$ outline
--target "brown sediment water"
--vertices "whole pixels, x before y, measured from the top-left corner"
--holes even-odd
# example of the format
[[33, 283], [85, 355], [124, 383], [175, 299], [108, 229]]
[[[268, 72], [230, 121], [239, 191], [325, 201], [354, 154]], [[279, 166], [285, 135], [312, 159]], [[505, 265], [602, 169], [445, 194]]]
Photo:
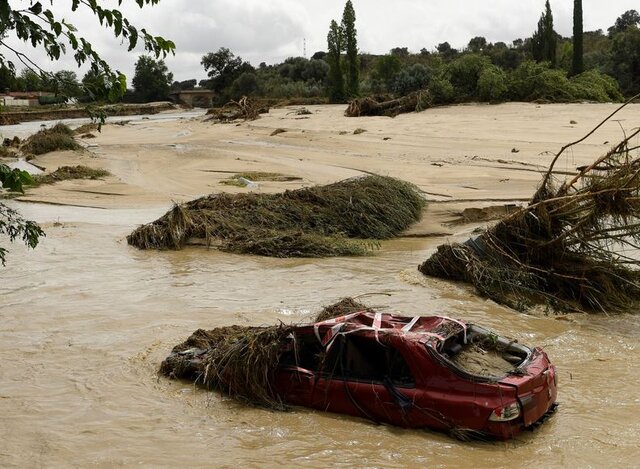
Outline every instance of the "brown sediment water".
[[[193, 246], [180, 251], [140, 251], [127, 245], [125, 237], [137, 225], [157, 218], [175, 201], [223, 188], [205, 169], [274, 171], [302, 176], [306, 183], [323, 183], [367, 169], [410, 180], [427, 192], [447, 194], [467, 207], [485, 207], [490, 199], [515, 200], [532, 191], [538, 176], [505, 164], [464, 157], [473, 146], [482, 158], [504, 158], [517, 145], [524, 161], [548, 161], [539, 148], [553, 149], [576, 136], [568, 120], [596, 120], [613, 106], [568, 105], [542, 109], [549, 122], [528, 116], [540, 110], [532, 105], [452, 107], [390, 120], [377, 117], [354, 121], [337, 117], [343, 109], [320, 105], [310, 120], [295, 122], [309, 127], [282, 134], [293, 140], [288, 147], [265, 150], [259, 143], [269, 139], [267, 131], [281, 125], [288, 109], [241, 127], [179, 122], [108, 129], [96, 139], [101, 150], [87, 159], [115, 175], [103, 181], [69, 181], [27, 193], [26, 202], [9, 201], [27, 216], [42, 223], [48, 235], [33, 252], [14, 244], [0, 276], [0, 467], [67, 466], [242, 466], [475, 467], [631, 467], [640, 460], [640, 347], [640, 315], [567, 315], [521, 314], [477, 297], [469, 287], [423, 277], [415, 269], [444, 238], [437, 232], [451, 231], [454, 239], [468, 235], [473, 226], [442, 227], [438, 221], [448, 221], [450, 203], [431, 203], [413, 237], [384, 242], [377, 255], [362, 258], [278, 259], [228, 254]], [[442, 434], [375, 425], [367, 421], [303, 409], [283, 413], [248, 407], [185, 383], [157, 377], [158, 366], [172, 348], [198, 328], [305, 321], [321, 307], [339, 298], [374, 292], [390, 294], [365, 297], [369, 304], [408, 314], [437, 314], [466, 319], [526, 344], [543, 346], [559, 370], [559, 412], [539, 428], [507, 443], [460, 442]], [[41, 158], [50, 167], [77, 158], [62, 152]], [[614, 129], [587, 149], [586, 161], [617, 133]], [[337, 130], [349, 125], [370, 130], [359, 136], [338, 136]], [[262, 184], [260, 190], [280, 190], [300, 183]], [[393, 148], [374, 140], [378, 127], [380, 136], [392, 136]], [[429, 163], [447, 160], [450, 168], [443, 173]], [[445, 149], [441, 137], [461, 139]], [[222, 144], [242, 138], [256, 145]], [[459, 126], [485, 129], [472, 131], [465, 138]], [[500, 133], [489, 124], [497, 116]], [[186, 145], [181, 152], [166, 144]], [[507, 177], [518, 184], [499, 183]], [[188, 127], [192, 134], [178, 137]]]

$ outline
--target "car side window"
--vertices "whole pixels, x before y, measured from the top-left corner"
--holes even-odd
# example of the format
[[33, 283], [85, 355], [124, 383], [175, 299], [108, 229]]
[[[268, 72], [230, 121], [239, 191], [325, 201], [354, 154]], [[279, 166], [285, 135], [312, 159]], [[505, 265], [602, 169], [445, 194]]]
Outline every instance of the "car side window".
[[390, 380], [395, 386], [408, 387], [414, 386], [415, 382], [409, 367], [401, 353], [395, 347], [388, 345], [383, 345], [374, 339], [351, 334], [347, 334], [337, 338], [322, 364], [322, 373], [333, 377], [359, 381], [376, 382], [382, 383], [386, 380]]

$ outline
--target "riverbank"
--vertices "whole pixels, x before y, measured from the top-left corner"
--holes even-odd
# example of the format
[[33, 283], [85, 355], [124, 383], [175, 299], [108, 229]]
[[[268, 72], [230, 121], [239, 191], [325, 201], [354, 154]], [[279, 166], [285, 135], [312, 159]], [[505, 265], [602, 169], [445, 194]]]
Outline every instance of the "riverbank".
[[102, 112], [107, 116], [126, 116], [146, 114], [155, 114], [161, 112], [170, 111], [178, 109], [176, 105], [170, 102], [153, 102], [155, 103], [135, 104], [120, 104], [91, 107], [79, 107], [75, 106], [71, 107], [42, 109], [14, 110], [0, 112], [0, 126], [7, 125], [14, 125], [23, 122], [43, 121], [93, 117], [97, 113]]

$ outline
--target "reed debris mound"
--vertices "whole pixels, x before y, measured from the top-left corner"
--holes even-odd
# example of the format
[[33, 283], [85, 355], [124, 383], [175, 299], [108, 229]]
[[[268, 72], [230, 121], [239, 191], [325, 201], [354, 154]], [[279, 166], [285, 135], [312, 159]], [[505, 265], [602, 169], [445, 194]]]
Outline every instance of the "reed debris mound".
[[[236, 399], [254, 405], [283, 410], [287, 408], [272, 386], [273, 378], [284, 352], [283, 345], [287, 337], [292, 333], [294, 326], [280, 324], [273, 326], [254, 327], [244, 326], [233, 326], [221, 327], [210, 330], [197, 329], [187, 340], [173, 348], [172, 353], [161, 364], [160, 373], [174, 379], [188, 379], [208, 389], [216, 389]], [[343, 315], [346, 311], [353, 312], [366, 310], [367, 307], [350, 298], [346, 298], [333, 305], [326, 307], [323, 311], [327, 319]], [[336, 316], [330, 316], [329, 311], [333, 312]]]
[[553, 166], [569, 144], [558, 153], [528, 206], [508, 215], [494, 226], [487, 229], [478, 236], [462, 243], [440, 245], [433, 255], [418, 267], [426, 275], [471, 283], [484, 296], [519, 310], [542, 304], [556, 311], [614, 312], [635, 311], [640, 301], [640, 187], [640, 157], [637, 146], [632, 145], [640, 132], [638, 128], [609, 151], [590, 165], [580, 168], [575, 176], [559, 180], [553, 173]]
[[46, 184], [51, 184], [62, 181], [76, 179], [89, 179], [94, 180], [111, 175], [108, 171], [103, 169], [96, 169], [81, 165], [76, 166], [62, 166], [50, 173], [46, 174], [38, 175], [33, 178], [36, 186]]
[[65, 124], [59, 123], [50, 128], [41, 130], [26, 139], [20, 149], [25, 154], [39, 155], [60, 150], [78, 150], [82, 148], [74, 139], [74, 132]]
[[337, 302], [325, 307], [318, 313], [314, 319], [314, 322], [320, 322], [354, 313], [363, 311], [374, 312], [373, 309], [350, 297], [345, 297]]
[[345, 112], [345, 117], [380, 116], [394, 117], [399, 114], [404, 113], [419, 112], [432, 106], [432, 98], [429, 90], [421, 90], [396, 99], [387, 99], [384, 97], [368, 97], [356, 99], [350, 102]]
[[327, 185], [288, 191], [276, 194], [213, 194], [174, 207], [158, 220], [139, 227], [127, 237], [128, 243], [142, 249], [180, 249], [192, 238], [205, 239], [208, 245], [215, 243], [223, 251], [278, 257], [320, 257], [346, 255], [365, 255], [378, 246], [378, 241], [393, 238], [413, 223], [419, 220], [425, 202], [415, 186], [394, 178], [379, 176], [364, 176]]

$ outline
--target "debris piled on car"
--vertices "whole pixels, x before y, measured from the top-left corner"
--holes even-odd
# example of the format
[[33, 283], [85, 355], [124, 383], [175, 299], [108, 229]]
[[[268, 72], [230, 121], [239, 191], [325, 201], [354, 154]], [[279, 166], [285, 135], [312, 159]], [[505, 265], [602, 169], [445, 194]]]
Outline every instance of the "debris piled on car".
[[431, 107], [432, 99], [429, 90], [420, 90], [399, 98], [389, 100], [383, 97], [368, 97], [356, 99], [350, 102], [345, 112], [345, 117], [378, 116], [394, 117], [402, 113], [419, 112]]
[[[281, 324], [268, 327], [253, 327], [233, 326], [218, 328], [208, 331], [200, 329], [196, 331], [184, 342], [174, 348], [171, 355], [161, 364], [160, 373], [173, 378], [189, 379], [209, 389], [217, 389], [239, 400], [252, 404], [282, 410], [286, 409], [284, 404], [272, 385], [274, 371], [278, 368], [284, 339], [291, 333], [291, 327]], [[203, 355], [201, 360], [191, 359], [198, 353]]]
[[318, 313], [314, 319], [314, 322], [319, 322], [354, 313], [360, 311], [374, 312], [375, 311], [353, 298], [349, 297], [346, 297], [331, 305], [325, 307]]
[[[217, 389], [239, 400], [255, 405], [284, 410], [286, 406], [272, 385], [274, 374], [280, 363], [280, 358], [284, 351], [282, 346], [287, 336], [291, 334], [294, 326], [279, 325], [272, 326], [254, 327], [244, 326], [234, 326], [222, 327], [209, 330], [198, 329], [184, 342], [174, 347], [169, 357], [161, 363], [160, 373], [172, 378], [192, 380], [209, 389]], [[347, 297], [332, 305], [326, 307], [318, 314], [317, 321], [330, 319], [359, 311], [370, 310], [365, 305]], [[204, 357], [200, 360], [192, 359], [199, 354]]]
[[420, 218], [425, 201], [414, 185], [393, 178], [380, 176], [363, 176], [331, 184], [271, 194], [213, 194], [174, 207], [165, 215], [153, 222], [139, 227], [127, 237], [128, 243], [142, 249], [180, 249], [192, 238], [204, 239], [208, 245], [215, 243], [223, 251], [278, 257], [321, 257], [347, 255], [366, 255], [379, 246], [378, 241], [393, 238]]
[[640, 157], [637, 144], [632, 143], [640, 133], [640, 129], [634, 130], [612, 149], [588, 166], [579, 168], [576, 175], [559, 180], [553, 172], [554, 166], [566, 149], [582, 141], [608, 120], [611, 116], [583, 138], [562, 148], [555, 157], [530, 203], [506, 217], [477, 236], [461, 244], [445, 244], [438, 247], [436, 252], [418, 268], [425, 275], [472, 283], [481, 294], [521, 311], [539, 303], [557, 311], [615, 312], [635, 311], [640, 301], [640, 260], [636, 254], [640, 241]]

